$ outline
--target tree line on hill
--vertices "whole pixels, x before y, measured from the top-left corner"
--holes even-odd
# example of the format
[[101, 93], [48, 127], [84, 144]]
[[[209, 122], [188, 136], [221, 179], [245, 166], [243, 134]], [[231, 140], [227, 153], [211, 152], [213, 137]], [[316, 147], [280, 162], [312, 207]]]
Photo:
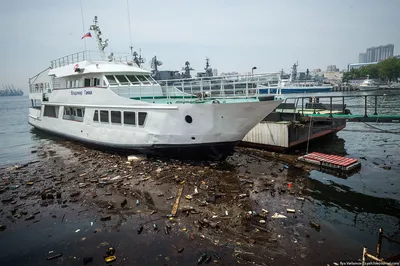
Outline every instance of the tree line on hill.
[[369, 77], [371, 79], [378, 79], [389, 82], [396, 81], [400, 76], [400, 59], [391, 57], [376, 64], [368, 65], [362, 67], [358, 69], [352, 69], [349, 71], [344, 73], [342, 79], [343, 82], [347, 82], [352, 79]]

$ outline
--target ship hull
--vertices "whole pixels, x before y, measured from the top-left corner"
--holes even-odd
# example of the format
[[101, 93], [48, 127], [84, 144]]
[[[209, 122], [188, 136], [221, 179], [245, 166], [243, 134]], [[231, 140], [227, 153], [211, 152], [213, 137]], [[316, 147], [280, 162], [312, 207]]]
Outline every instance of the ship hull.
[[[62, 115], [58, 117], [49, 117], [43, 116], [45, 106], [42, 105], [41, 109], [30, 108], [29, 124], [40, 130], [89, 145], [101, 148], [129, 152], [137, 152], [174, 158], [193, 159], [222, 160], [233, 153], [235, 147], [244, 137], [248, 132], [279, 105], [282, 101], [266, 101], [255, 103], [215, 104], [188, 104], [173, 106], [169, 105], [167, 110], [160, 110], [163, 105], [154, 105], [154, 109], [147, 105], [144, 111], [142, 106], [131, 106], [117, 110], [116, 107], [104, 106], [95, 107], [82, 105], [85, 114], [83, 121], [77, 122], [63, 119]], [[93, 115], [96, 110], [126, 111], [128, 107], [131, 112], [147, 112], [146, 122], [141, 126], [129, 126], [118, 124], [93, 122]], [[185, 120], [189, 113], [192, 118], [190, 124]], [[61, 104], [57, 113], [63, 113]]]

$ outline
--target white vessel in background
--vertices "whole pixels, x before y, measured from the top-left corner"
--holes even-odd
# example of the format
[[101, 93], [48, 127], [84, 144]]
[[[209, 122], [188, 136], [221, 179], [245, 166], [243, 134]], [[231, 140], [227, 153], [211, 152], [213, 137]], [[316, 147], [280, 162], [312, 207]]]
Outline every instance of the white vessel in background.
[[368, 74], [367, 79], [365, 79], [359, 86], [359, 90], [362, 91], [366, 91], [375, 90], [379, 89], [379, 85], [374, 81], [375, 80], [369, 79], [369, 75]]
[[[96, 59], [93, 54], [87, 51], [71, 55], [52, 61], [51, 66], [29, 80], [30, 90], [29, 96], [32, 105], [29, 109], [29, 124], [37, 129], [98, 147], [147, 153], [164, 156], [183, 158], [202, 158], [220, 160], [232, 154], [235, 146], [255, 126], [283, 101], [268, 97], [260, 101], [256, 92], [252, 93], [246, 88], [241, 94], [228, 91], [222, 81], [216, 92], [205, 83], [198, 94], [184, 92], [173, 86], [162, 86], [151, 77], [151, 72], [143, 69], [127, 57], [117, 59], [112, 52], [107, 58], [105, 51], [107, 40], [103, 41], [96, 16], [90, 29], [94, 34], [98, 45], [100, 57]], [[205, 91], [211, 92], [207, 98]]]
[[[317, 82], [313, 80], [305, 80], [297, 79], [297, 68], [298, 64], [294, 63], [292, 67], [292, 72], [288, 78], [283, 78], [283, 70], [280, 78], [280, 82], [270, 83], [266, 83], [264, 88], [260, 89], [260, 93], [270, 93], [274, 94], [280, 92], [281, 94], [302, 93], [308, 93], [327, 92], [331, 92], [333, 87], [329, 84], [324, 84], [321, 82]], [[307, 69], [307, 77], [309, 75]]]

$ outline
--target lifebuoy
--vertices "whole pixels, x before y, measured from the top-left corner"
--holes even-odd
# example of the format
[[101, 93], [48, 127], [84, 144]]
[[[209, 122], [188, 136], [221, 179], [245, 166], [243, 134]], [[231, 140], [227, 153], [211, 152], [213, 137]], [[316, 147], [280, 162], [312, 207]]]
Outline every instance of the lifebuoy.
[[79, 64], [75, 64], [74, 69], [73, 67], [74, 72], [79, 66]]

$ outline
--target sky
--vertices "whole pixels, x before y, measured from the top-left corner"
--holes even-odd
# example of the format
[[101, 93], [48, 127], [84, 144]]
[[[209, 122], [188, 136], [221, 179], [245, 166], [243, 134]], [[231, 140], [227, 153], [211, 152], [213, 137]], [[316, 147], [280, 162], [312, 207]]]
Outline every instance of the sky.
[[104, 37], [110, 40], [107, 52], [129, 52], [130, 45], [141, 52], [146, 61], [143, 67], [149, 69], [151, 59], [155, 54], [163, 63], [160, 69], [169, 70], [181, 70], [185, 62], [189, 61], [194, 69], [200, 71], [204, 68], [206, 57], [210, 58], [211, 67], [221, 72], [250, 72], [252, 67], [256, 67], [258, 73], [279, 71], [283, 69], [288, 72], [292, 64], [298, 61], [300, 71], [319, 68], [324, 71], [328, 65], [335, 65], [341, 69], [347, 68], [347, 64], [358, 62], [358, 55], [369, 47], [387, 44], [394, 44], [394, 54], [400, 54], [400, 43], [399, 20], [400, 0], [338, 0], [334, 1], [316, 0], [207, 0], [200, 1], [170, 0], [135, 1], [131, 0], [71, 0], [67, 1], [47, 0], [1, 0], [0, 5], [0, 63], [0, 84], [13, 84], [28, 91], [28, 79], [48, 67], [51, 60], [70, 54], [85, 50], [85, 41], [88, 50], [96, 50], [95, 38], [80, 39], [88, 30], [96, 14]]

